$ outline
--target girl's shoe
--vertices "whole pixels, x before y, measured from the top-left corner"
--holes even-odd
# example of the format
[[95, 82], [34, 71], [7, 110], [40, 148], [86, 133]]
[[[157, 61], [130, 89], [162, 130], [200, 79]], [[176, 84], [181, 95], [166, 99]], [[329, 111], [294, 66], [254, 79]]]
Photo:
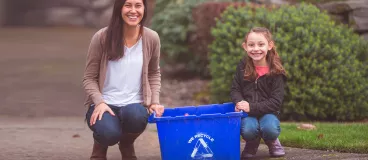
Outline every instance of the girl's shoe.
[[242, 152], [241, 157], [241, 159], [245, 159], [254, 157], [255, 156], [259, 146], [260, 142], [260, 137], [257, 137], [257, 138], [253, 140], [247, 141], [246, 142], [244, 149]]
[[285, 152], [283, 147], [282, 147], [280, 142], [279, 139], [275, 139], [277, 140], [269, 140], [265, 141], [265, 144], [268, 146], [269, 150], [269, 154], [273, 157], [281, 157], [285, 155]]

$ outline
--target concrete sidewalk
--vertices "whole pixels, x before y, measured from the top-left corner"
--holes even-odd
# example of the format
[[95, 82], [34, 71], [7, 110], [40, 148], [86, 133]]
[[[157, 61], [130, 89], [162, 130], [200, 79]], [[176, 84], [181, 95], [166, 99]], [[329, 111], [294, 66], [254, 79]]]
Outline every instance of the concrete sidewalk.
[[[0, 160], [88, 160], [92, 147], [92, 133], [85, 123], [83, 117], [65, 117], [20, 119], [12, 117], [0, 117]], [[340, 159], [360, 160], [368, 159], [368, 154], [356, 154], [332, 152], [302, 149], [290, 148], [286, 147], [287, 156], [279, 159], [311, 160]], [[156, 128], [154, 125], [149, 125], [147, 129], [137, 140], [135, 144], [137, 155], [140, 160], [160, 160], [160, 151]], [[108, 156], [108, 160], [120, 160], [120, 154], [117, 146], [109, 147]], [[261, 145], [256, 159], [269, 159], [267, 146]]]

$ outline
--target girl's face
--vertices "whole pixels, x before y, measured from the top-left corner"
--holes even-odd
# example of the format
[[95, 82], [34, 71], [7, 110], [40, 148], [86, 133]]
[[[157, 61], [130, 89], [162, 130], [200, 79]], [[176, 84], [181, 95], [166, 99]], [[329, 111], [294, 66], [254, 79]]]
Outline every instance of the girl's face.
[[136, 27], [141, 21], [144, 15], [144, 7], [143, 0], [126, 0], [121, 10], [122, 17], [126, 25], [130, 26], [131, 27]]
[[242, 45], [244, 49], [247, 53], [250, 58], [252, 58], [252, 60], [258, 64], [266, 65], [267, 64], [266, 59], [267, 54], [269, 50], [271, 50], [273, 46], [273, 42], [269, 42], [266, 38], [262, 33], [251, 32], [248, 36], [246, 42], [245, 41]]

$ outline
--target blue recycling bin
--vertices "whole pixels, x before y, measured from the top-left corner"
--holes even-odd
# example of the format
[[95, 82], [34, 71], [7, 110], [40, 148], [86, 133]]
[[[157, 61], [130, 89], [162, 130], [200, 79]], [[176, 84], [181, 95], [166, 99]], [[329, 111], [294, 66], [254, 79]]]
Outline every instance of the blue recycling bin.
[[196, 106], [189, 106], [173, 108], [166, 108], [162, 117], [156, 117], [152, 114], [149, 119], [149, 123], [156, 123], [160, 146], [162, 160], [213, 160], [240, 160], [240, 136], [241, 118], [247, 116], [247, 114], [242, 112], [234, 112], [234, 103], [225, 103], [223, 104], [215, 104]]

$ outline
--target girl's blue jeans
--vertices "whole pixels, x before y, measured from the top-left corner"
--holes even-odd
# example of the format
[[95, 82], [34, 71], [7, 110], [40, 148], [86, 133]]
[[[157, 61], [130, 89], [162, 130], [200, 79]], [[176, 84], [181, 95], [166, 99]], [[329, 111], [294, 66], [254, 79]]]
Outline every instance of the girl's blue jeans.
[[280, 122], [276, 115], [272, 114], [266, 114], [258, 118], [256, 117], [250, 117], [242, 118], [241, 125], [241, 136], [247, 141], [253, 140], [261, 136], [262, 139], [267, 140], [275, 140], [277, 139], [279, 135], [281, 130], [280, 127]]

